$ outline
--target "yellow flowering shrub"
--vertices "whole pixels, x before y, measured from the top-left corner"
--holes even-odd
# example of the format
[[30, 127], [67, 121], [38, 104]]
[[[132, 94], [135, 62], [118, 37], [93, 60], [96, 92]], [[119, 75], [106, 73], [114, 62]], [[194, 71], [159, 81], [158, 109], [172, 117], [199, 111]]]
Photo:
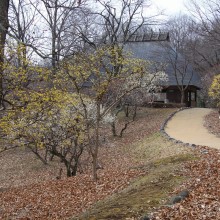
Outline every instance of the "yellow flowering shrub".
[[213, 80], [213, 81], [209, 90], [209, 95], [216, 100], [219, 107], [220, 107], [220, 74], [218, 75], [216, 75]]

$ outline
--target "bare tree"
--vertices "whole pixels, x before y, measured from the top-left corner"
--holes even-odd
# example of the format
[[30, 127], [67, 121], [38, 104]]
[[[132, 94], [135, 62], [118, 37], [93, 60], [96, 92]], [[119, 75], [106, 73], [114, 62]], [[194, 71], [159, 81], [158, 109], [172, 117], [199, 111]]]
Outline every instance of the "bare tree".
[[188, 9], [191, 13], [197, 20], [199, 25], [200, 34], [203, 36], [208, 36], [219, 42], [220, 40], [220, 30], [219, 26], [220, 22], [220, 5], [218, 0], [214, 0], [210, 1], [206, 0], [199, 1], [195, 0], [190, 0]]
[[9, 15], [10, 25], [9, 32], [14, 36], [16, 37], [10, 40], [16, 41], [17, 45], [17, 47], [22, 47], [22, 50], [17, 50], [18, 54], [17, 55], [18, 62], [17, 65], [22, 66], [24, 66], [24, 63], [22, 64], [27, 58], [30, 60], [34, 50], [26, 45], [40, 46], [36, 44], [42, 35], [40, 30], [37, 26], [39, 19], [36, 14], [36, 11], [27, 0], [22, 0], [14, 1], [16, 0], [11, 0], [10, 5]]
[[197, 63], [199, 67], [203, 70], [207, 70], [207, 69], [215, 67], [216, 65], [220, 64], [220, 27], [219, 29], [220, 21], [220, 3], [216, 0], [211, 1], [205, 0], [200, 1], [194, 0], [189, 1], [188, 9], [191, 13], [197, 23], [193, 31], [195, 36], [197, 34], [197, 44], [195, 48], [196, 54]]
[[97, 4], [97, 8], [100, 8], [100, 10], [92, 11], [92, 15], [94, 15], [94, 23], [99, 31], [97, 32], [98, 36], [94, 36], [93, 38], [88, 38], [82, 31], [81, 34], [85, 42], [95, 47], [101, 44], [106, 44], [117, 45], [120, 43], [121, 47], [125, 43], [130, 40], [130, 38], [136, 34], [144, 26], [152, 26], [158, 23], [158, 15], [162, 13], [159, 12], [158, 14], [150, 16], [146, 16], [147, 12], [151, 10], [151, 5], [150, 1], [146, 0], [137, 0], [133, 1], [129, 0], [123, 0], [116, 3], [112, 1], [103, 2], [105, 1], [98, 0], [96, 4]]
[[[40, 17], [40, 19], [44, 25], [45, 31], [46, 29], [44, 38], [46, 42], [45, 48], [50, 51], [49, 53], [49, 57], [51, 57], [51, 66], [55, 69], [56, 66], [59, 62], [61, 58], [65, 56], [66, 55], [62, 53], [66, 50], [64, 50], [67, 45], [62, 45], [62, 41], [64, 37], [64, 33], [70, 28], [70, 22], [67, 23], [68, 20], [70, 16], [74, 11], [75, 10], [81, 6], [82, 2], [80, 1], [72, 0], [68, 1], [64, 0], [42, 0], [41, 3], [41, 7], [37, 4], [36, 3], [31, 1], [32, 6], [34, 7]], [[49, 44], [49, 49], [48, 47]]]
[[199, 1], [197, 0], [189, 0], [187, 7], [189, 11], [196, 21], [197, 24], [193, 31], [197, 38], [195, 41], [194, 54], [194, 61], [195, 66], [202, 74], [202, 87], [204, 88], [201, 94], [204, 102], [210, 105], [211, 101], [208, 95], [208, 88], [210, 87], [213, 76], [219, 73], [220, 57], [220, 5], [218, 0], [211, 0], [213, 1], [203, 0]]
[[[168, 21], [167, 26], [170, 33], [170, 42], [162, 44], [166, 51], [166, 59], [167, 63], [171, 66], [174, 79], [181, 94], [181, 103], [185, 103], [185, 92], [188, 88], [190, 84], [194, 74], [194, 70], [192, 65], [194, 64], [193, 51], [195, 40], [195, 36], [192, 31], [192, 27], [194, 26], [194, 21], [189, 17], [185, 15], [180, 15], [173, 18]], [[188, 45], [191, 41], [190, 46]]]

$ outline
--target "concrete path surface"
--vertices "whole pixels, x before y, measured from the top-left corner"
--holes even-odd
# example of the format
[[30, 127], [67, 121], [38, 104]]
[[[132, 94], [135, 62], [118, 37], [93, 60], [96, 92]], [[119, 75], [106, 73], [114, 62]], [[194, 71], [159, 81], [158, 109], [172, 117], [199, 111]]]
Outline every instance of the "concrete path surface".
[[220, 138], [219, 138], [212, 134], [203, 126], [204, 122], [204, 117], [212, 111], [211, 109], [203, 108], [194, 108], [190, 109], [187, 109], [179, 112], [174, 115], [168, 122], [165, 128], [165, 132], [171, 137], [182, 142], [187, 143], [205, 146], [207, 146], [220, 149]]

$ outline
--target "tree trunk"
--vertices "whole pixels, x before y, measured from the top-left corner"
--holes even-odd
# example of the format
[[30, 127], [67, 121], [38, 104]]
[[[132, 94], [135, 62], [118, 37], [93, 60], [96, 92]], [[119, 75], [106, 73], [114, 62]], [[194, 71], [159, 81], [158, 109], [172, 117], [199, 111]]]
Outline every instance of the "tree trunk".
[[97, 105], [97, 114], [96, 119], [95, 136], [95, 142], [94, 151], [92, 152], [93, 162], [93, 177], [94, 181], [97, 181], [98, 180], [97, 171], [97, 162], [98, 156], [99, 140], [99, 134], [100, 118], [100, 104], [98, 100]]
[[67, 176], [68, 177], [76, 176], [77, 172], [78, 164], [78, 160], [77, 162], [76, 160], [74, 165], [70, 164], [72, 163], [70, 162], [64, 158], [63, 159], [64, 163], [66, 168]]
[[218, 108], [219, 120], [220, 118], [220, 105]]
[[5, 44], [6, 36], [8, 29], [9, 24], [8, 19], [8, 18], [9, 0], [0, 0], [0, 36], [0, 107], [4, 106], [3, 105], [3, 72], [4, 54], [4, 48]]
[[55, 4], [54, 9], [53, 22], [52, 20], [53, 24], [51, 25], [52, 27], [52, 31], [51, 29], [52, 35], [52, 62], [53, 74], [55, 74], [56, 70], [57, 53], [56, 47], [57, 35], [57, 17], [58, 7], [57, 2], [58, 4], [57, 0], [55, 0], [54, 3]]
[[66, 166], [67, 173], [67, 177], [71, 177], [72, 175], [71, 169], [70, 166]]
[[185, 91], [183, 90], [181, 90], [181, 104], [184, 104], [185, 98]]
[[72, 168], [72, 176], [76, 176], [77, 173], [78, 163], [76, 160], [75, 163], [73, 167]]
[[125, 105], [124, 107], [125, 109], [125, 117], [129, 117], [129, 105]]
[[113, 136], [116, 137], [117, 136], [116, 129], [115, 122], [114, 120], [111, 124], [112, 132]]
[[65, 158], [62, 158], [64, 162], [66, 168], [67, 176], [67, 177], [71, 177], [72, 176], [72, 172], [71, 165]]

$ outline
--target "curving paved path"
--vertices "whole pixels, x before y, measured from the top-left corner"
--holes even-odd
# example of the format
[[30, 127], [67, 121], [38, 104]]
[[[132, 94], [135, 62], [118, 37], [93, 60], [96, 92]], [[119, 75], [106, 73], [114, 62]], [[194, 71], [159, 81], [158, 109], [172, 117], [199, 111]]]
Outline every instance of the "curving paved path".
[[204, 120], [204, 116], [208, 114], [212, 111], [211, 109], [203, 108], [193, 108], [191, 109], [187, 109], [179, 112], [174, 115], [168, 122], [165, 128], [165, 132], [171, 137], [177, 140], [179, 140], [185, 143], [195, 144], [198, 145], [207, 146], [220, 149], [220, 138], [219, 138], [212, 134], [208, 132], [208, 130], [203, 126]]

